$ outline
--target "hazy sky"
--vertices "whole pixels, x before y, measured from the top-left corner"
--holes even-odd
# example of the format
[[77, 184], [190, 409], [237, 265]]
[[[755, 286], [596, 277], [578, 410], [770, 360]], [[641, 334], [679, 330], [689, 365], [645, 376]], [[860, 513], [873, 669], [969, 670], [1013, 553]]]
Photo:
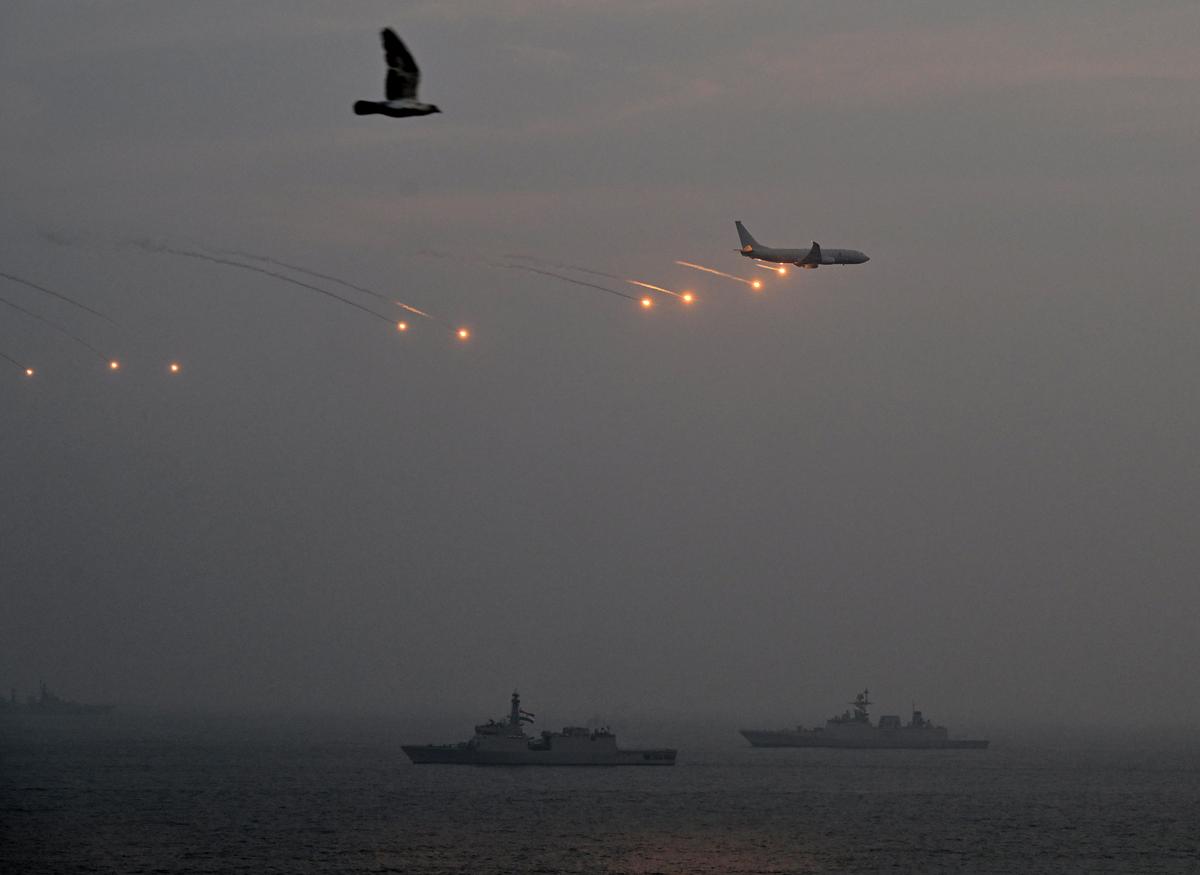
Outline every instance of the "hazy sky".
[[[40, 369], [37, 378], [1, 377], [0, 686], [47, 683], [76, 698], [134, 703], [501, 713], [515, 684], [534, 712], [699, 715], [770, 725], [825, 717], [867, 684], [886, 713], [913, 702], [954, 724], [1199, 722], [1200, 360], [1196, 207], [1200, 193], [1200, 5], [1189, 2], [538, 2], [5, 2], [0, 12], [0, 267], [111, 313], [121, 330], [7, 281], [0, 296], [45, 314], [126, 363], [115, 375], [83, 347], [8, 308], [0, 316], [0, 351]], [[273, 278], [123, 245], [147, 237], [180, 247], [236, 248], [291, 261], [397, 296], [444, 319], [400, 335], [381, 320]], [[407, 121], [352, 115], [352, 102], [383, 95], [382, 25], [403, 35], [423, 69], [422, 95], [445, 114]], [[663, 300], [651, 313], [599, 291], [497, 266], [519, 252], [697, 293], [691, 309]], [[862, 248], [871, 263], [773, 278], [735, 255], [737, 218], [769, 245]], [[674, 265], [677, 258], [768, 281], [765, 293]], [[460, 322], [476, 332], [465, 346], [448, 334]], [[319, 282], [370, 307], [380, 302]]]

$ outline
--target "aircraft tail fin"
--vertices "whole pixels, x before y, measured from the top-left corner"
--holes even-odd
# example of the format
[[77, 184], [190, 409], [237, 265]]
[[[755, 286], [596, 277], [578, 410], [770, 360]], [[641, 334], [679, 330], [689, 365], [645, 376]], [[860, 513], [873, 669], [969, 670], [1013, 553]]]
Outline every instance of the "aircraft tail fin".
[[759, 245], [745, 227], [740, 220], [734, 222], [739, 236], [742, 251], [751, 251]]

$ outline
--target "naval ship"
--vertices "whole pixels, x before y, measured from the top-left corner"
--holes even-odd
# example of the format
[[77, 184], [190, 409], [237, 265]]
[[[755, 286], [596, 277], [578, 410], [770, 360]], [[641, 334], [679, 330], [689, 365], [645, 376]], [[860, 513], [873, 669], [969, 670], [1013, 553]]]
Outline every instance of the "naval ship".
[[106, 714], [113, 709], [114, 705], [86, 704], [63, 699], [51, 692], [43, 681], [40, 685], [38, 696], [29, 695], [23, 703], [17, 699], [16, 689], [12, 690], [8, 699], [0, 698], [0, 715], [9, 714], [48, 716], [76, 716]]
[[772, 730], [740, 730], [741, 734], [755, 747], [815, 747], [861, 749], [986, 749], [990, 741], [983, 739], [950, 739], [947, 728], [934, 725], [923, 717], [922, 712], [914, 709], [910, 723], [902, 725], [898, 715], [882, 715], [878, 724], [872, 724], [868, 714], [869, 692], [864, 689], [851, 704], [853, 710], [828, 719], [825, 726], [809, 729], [798, 726], [794, 729]]
[[526, 734], [524, 724], [533, 722], [534, 714], [521, 710], [519, 693], [513, 691], [509, 717], [502, 721], [491, 720], [475, 727], [475, 734], [470, 740], [453, 744], [406, 745], [402, 748], [414, 764], [539, 765], [674, 765], [677, 751], [673, 749], [623, 750], [617, 747], [615, 735], [606, 728], [565, 727], [561, 732], [542, 731], [539, 737]]

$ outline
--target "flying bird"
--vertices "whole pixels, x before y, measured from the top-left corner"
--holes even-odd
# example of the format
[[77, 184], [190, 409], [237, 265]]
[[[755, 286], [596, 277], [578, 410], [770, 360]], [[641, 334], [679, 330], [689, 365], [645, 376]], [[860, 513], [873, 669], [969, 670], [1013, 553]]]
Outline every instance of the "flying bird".
[[397, 34], [390, 28], [385, 28], [381, 33], [386, 63], [388, 67], [385, 83], [385, 101], [356, 101], [353, 107], [355, 115], [381, 114], [395, 118], [427, 115], [441, 112], [438, 106], [417, 101], [417, 92], [420, 80], [420, 71], [413, 57]]

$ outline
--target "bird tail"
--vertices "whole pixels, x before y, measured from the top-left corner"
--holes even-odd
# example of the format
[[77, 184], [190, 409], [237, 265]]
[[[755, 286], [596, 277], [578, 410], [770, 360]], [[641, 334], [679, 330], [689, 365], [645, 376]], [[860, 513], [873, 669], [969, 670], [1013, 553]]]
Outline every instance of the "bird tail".
[[367, 115], [379, 113], [378, 104], [375, 102], [359, 100], [355, 102], [353, 106], [353, 110], [356, 115]]

